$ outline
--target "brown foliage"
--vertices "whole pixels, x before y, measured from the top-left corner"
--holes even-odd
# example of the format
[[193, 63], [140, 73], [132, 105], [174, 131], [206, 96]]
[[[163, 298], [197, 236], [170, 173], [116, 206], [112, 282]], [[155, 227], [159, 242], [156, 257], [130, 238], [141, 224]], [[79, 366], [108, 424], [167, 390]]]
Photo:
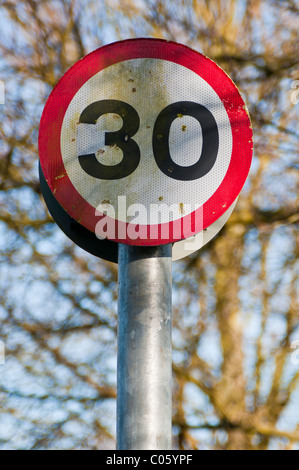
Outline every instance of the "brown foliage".
[[110, 448], [114, 446], [114, 434], [117, 267], [86, 254], [62, 235], [47, 212], [40, 193], [37, 171], [37, 136], [40, 116], [47, 96], [62, 74], [77, 60], [92, 49], [121, 38], [149, 36], [165, 38], [186, 44], [214, 59], [237, 83], [250, 111], [255, 137], [254, 160], [249, 179], [229, 220], [219, 236], [198, 253], [174, 265], [173, 371], [174, 375], [174, 449], [241, 449], [298, 448], [299, 438], [298, 392], [299, 366], [292, 363], [292, 341], [299, 339], [298, 288], [298, 106], [292, 82], [298, 79], [298, 5], [296, 1], [246, 0], [226, 0], [138, 1], [0, 0], [1, 39], [0, 78], [6, 86], [5, 104], [0, 106], [0, 191], [1, 275], [0, 338], [6, 345], [6, 365], [1, 365], [0, 392], [0, 448]]

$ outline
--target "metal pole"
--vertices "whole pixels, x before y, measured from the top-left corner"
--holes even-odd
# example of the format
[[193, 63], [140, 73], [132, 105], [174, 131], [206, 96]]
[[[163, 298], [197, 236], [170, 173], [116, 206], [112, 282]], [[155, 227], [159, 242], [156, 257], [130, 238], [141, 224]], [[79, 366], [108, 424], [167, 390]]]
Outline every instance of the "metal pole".
[[172, 323], [172, 305], [171, 301], [172, 283], [172, 270], [171, 245], [166, 245], [155, 247], [136, 247], [119, 244], [118, 265], [119, 288], [118, 301], [118, 354], [117, 377], [117, 450], [171, 450], [172, 396], [172, 343], [171, 339]]

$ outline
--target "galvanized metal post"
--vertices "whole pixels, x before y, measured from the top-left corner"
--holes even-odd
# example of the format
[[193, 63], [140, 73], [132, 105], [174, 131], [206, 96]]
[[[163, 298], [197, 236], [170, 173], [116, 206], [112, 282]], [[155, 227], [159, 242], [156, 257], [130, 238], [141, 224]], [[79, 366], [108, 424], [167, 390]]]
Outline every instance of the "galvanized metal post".
[[172, 384], [172, 343], [171, 339], [172, 323], [172, 305], [171, 301], [172, 285], [172, 268], [171, 245], [166, 245], [155, 247], [138, 247], [119, 244], [118, 267], [119, 284], [118, 303], [118, 349], [117, 382], [117, 449], [128, 450], [171, 450]]

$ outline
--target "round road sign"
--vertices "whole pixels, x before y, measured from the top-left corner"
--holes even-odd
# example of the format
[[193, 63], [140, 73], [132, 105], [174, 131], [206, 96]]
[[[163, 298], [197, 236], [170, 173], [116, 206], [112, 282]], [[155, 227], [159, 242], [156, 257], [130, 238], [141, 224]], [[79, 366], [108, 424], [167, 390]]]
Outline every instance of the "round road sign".
[[[209, 227], [219, 230], [228, 217], [248, 175], [252, 156], [252, 130], [246, 107], [236, 87], [228, 76], [211, 60], [186, 46], [157, 39], [138, 39], [123, 41], [105, 46], [89, 54], [73, 66], [62, 78], [52, 92], [46, 104], [41, 121], [39, 139], [40, 163], [46, 186], [57, 203], [70, 218], [101, 240], [138, 245], [156, 245], [170, 243], [180, 243], [177, 257], [181, 257], [182, 240], [194, 240], [198, 234], [206, 232]], [[206, 242], [199, 242], [197, 237], [197, 241], [187, 254], [201, 247]]]

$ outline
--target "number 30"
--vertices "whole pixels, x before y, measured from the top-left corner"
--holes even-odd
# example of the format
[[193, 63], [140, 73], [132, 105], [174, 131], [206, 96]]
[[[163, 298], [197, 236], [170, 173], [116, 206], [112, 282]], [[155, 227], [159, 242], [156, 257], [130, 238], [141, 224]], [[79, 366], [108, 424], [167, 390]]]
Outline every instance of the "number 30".
[[[211, 112], [203, 106], [197, 103], [189, 101], [180, 101], [165, 107], [158, 116], [154, 125], [152, 141], [154, 158], [159, 168], [164, 174], [174, 179], [186, 181], [200, 178], [206, 175], [213, 167], [217, 157], [219, 146], [219, 136], [216, 122]], [[95, 154], [79, 155], [79, 162], [83, 170], [88, 174], [96, 178], [108, 180], [124, 178], [133, 173], [139, 165], [140, 159], [140, 150], [138, 145], [132, 138], [139, 130], [140, 120], [137, 112], [130, 104], [116, 100], [101, 100], [93, 103], [86, 107], [81, 114], [79, 121], [81, 123], [94, 124], [103, 114], [110, 113], [118, 114], [123, 119], [123, 127], [117, 131], [105, 133], [105, 145], [115, 145], [123, 151], [123, 159], [119, 164], [111, 166], [100, 163], [97, 159]], [[187, 167], [176, 164], [171, 157], [169, 147], [169, 135], [172, 122], [179, 116], [188, 115], [194, 117], [201, 124], [203, 144], [200, 157], [196, 163]]]

